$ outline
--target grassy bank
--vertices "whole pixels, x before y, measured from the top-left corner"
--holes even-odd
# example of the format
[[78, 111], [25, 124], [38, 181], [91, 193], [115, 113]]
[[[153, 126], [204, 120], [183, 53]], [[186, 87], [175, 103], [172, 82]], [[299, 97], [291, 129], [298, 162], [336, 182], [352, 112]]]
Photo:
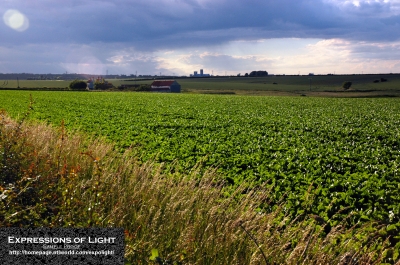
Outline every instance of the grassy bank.
[[[261, 210], [271, 203], [268, 190], [260, 189], [249, 190], [241, 186], [228, 195], [224, 192], [224, 184], [212, 169], [200, 174], [203, 170], [196, 167], [186, 176], [171, 172], [166, 177], [161, 167], [149, 162], [139, 165], [131, 149], [121, 155], [113, 151], [112, 145], [78, 135], [67, 135], [61, 123], [60, 129], [39, 124], [13, 121], [3, 112], [0, 117], [0, 186], [0, 226], [11, 226], [34, 227], [40, 226], [57, 227], [123, 227], [125, 231], [127, 264], [369, 264], [394, 263], [399, 260], [398, 250], [390, 247], [390, 228], [371, 222], [351, 227], [346, 226], [346, 218], [351, 218], [351, 214], [327, 232], [326, 223], [316, 215], [300, 215], [293, 219], [284, 215], [282, 209], [286, 207], [285, 202], [281, 201], [272, 213]], [[151, 253], [156, 259], [150, 260]]]

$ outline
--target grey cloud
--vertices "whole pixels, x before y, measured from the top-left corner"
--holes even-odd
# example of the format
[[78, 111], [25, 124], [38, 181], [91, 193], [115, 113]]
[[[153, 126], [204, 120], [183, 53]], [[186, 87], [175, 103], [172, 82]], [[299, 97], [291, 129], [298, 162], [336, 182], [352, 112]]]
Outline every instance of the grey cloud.
[[394, 26], [398, 27], [400, 23], [400, 15], [394, 15], [396, 16], [391, 16], [387, 18], [382, 18], [381, 21], [384, 25], [385, 26], [387, 27]]
[[151, 73], [157, 68], [158, 64], [154, 56], [141, 55], [136, 57], [128, 56], [122, 56], [121, 63], [110, 60], [115, 56], [117, 51], [125, 49], [121, 45], [100, 43], [100, 44], [85, 45], [75, 44], [67, 44], [69, 43], [55, 45], [51, 43], [49, 44], [24, 44], [6, 48], [0, 48], [0, 72], [4, 73], [17, 72], [40, 73], [46, 73], [50, 72], [54, 73], [71, 72], [76, 72], [92, 74], [105, 74], [107, 69], [111, 73], [120, 73], [133, 74], [132, 69], [140, 69], [144, 72]]
[[347, 3], [346, 6], [346, 11], [347, 13], [351, 13], [355, 15], [362, 16], [376, 17], [377, 16], [386, 16], [390, 14], [392, 4], [388, 2], [378, 1], [372, 1], [364, 2], [366, 1], [361, 1], [360, 3], [359, 1], [359, 6], [355, 6], [355, 5], [351, 3]]
[[356, 43], [356, 44], [352, 46], [352, 51], [351, 49], [352, 57], [355, 58], [366, 58], [370, 59], [389, 60], [400, 60], [400, 53], [398, 52], [400, 49], [400, 44], [393, 44], [363, 43]]
[[[29, 17], [31, 24], [30, 29], [22, 34], [8, 30], [5, 35], [10, 37], [3, 42], [8, 43], [18, 42], [23, 43], [54, 43], [61, 42], [84, 43], [102, 42], [107, 43], [129, 43], [141, 50], [154, 50], [168, 48], [214, 45], [233, 40], [284, 37], [330, 38], [339, 37], [369, 40], [374, 38], [393, 39], [393, 29], [397, 34], [400, 30], [389, 25], [394, 18], [387, 16], [390, 11], [390, 4], [382, 2], [361, 2], [359, 8], [352, 5], [341, 8], [322, 1], [300, 0], [271, 0], [265, 1], [251, 0], [247, 1], [237, 0], [207, 2], [201, 6], [197, 1], [121, 1], [96, 1], [92, 0], [63, 2], [44, 1], [32, 3], [20, 0], [16, 0], [12, 8], [18, 8]], [[385, 30], [384, 25], [388, 26], [391, 31], [390, 38]], [[4, 6], [0, 12], [6, 12]], [[381, 14], [386, 14], [384, 19]]]
[[[78, 55], [87, 54], [112, 71], [127, 69], [144, 69], [143, 72], [166, 71], [160, 68], [156, 58], [144, 58], [130, 57], [132, 53], [149, 53], [162, 50], [214, 46], [237, 40], [254, 40], [274, 38], [340, 38], [352, 41], [387, 42], [398, 40], [400, 35], [400, 16], [392, 11], [396, 6], [388, 2], [378, 1], [365, 2], [361, 1], [358, 7], [351, 4], [336, 4], [332, 1], [314, 0], [220, 0], [208, 1], [186, 0], [138, 0], [134, 1], [118, 0], [78, 0], [60, 1], [48, 0], [34, 1], [16, 0], [8, 1], [4, 0], [0, 9], [0, 15], [11, 9], [17, 9], [29, 18], [29, 28], [23, 32], [18, 32], [1, 23], [0, 27], [1, 45], [13, 52], [1, 53], [0, 69], [9, 69], [12, 65], [25, 64], [27, 69], [50, 69], [62, 69], [63, 65], [79, 64], [78, 59], [68, 55], [78, 50]], [[209, 55], [201, 57], [190, 57], [191, 63], [202, 64], [206, 68], [210, 67], [236, 70], [243, 69], [247, 64], [251, 70], [258, 65], [262, 68], [267, 62], [260, 62], [253, 58], [236, 58], [229, 55]], [[378, 53], [386, 57], [390, 54], [382, 50], [374, 52], [375, 47], [362, 47], [354, 51], [355, 56], [363, 56], [371, 50], [371, 57]], [[121, 62], [109, 61], [114, 56], [121, 56], [120, 50], [129, 50], [128, 55], [122, 55]]]

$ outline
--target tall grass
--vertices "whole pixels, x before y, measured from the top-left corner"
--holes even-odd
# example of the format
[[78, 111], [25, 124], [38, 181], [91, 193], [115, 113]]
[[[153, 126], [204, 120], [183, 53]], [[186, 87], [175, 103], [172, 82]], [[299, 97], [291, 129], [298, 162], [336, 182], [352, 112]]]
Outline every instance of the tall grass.
[[384, 227], [372, 222], [348, 228], [345, 221], [329, 230], [318, 216], [303, 215], [292, 219], [283, 215], [284, 200], [271, 212], [264, 211], [270, 203], [268, 190], [261, 187], [250, 190], [244, 185], [227, 194], [224, 183], [212, 169], [205, 171], [199, 165], [186, 176], [171, 172], [167, 175], [161, 166], [150, 162], [139, 165], [132, 150], [128, 150], [122, 155], [113, 151], [113, 146], [105, 143], [100, 139], [90, 139], [78, 134], [68, 135], [62, 125], [58, 129], [41, 124], [29, 123], [25, 121], [15, 122], [2, 111], [0, 118], [0, 226], [45, 227], [124, 227], [126, 246], [125, 254], [126, 264], [360, 264], [400, 264], [398, 250], [390, 246]]

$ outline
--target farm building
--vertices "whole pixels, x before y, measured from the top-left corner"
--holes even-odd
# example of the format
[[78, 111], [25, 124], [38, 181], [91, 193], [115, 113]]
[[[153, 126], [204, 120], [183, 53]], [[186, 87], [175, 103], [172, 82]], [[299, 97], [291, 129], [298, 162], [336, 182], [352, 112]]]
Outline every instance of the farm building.
[[90, 78], [91, 79], [87, 80], [87, 89], [89, 90], [93, 90], [94, 88], [94, 80]]
[[154, 81], [151, 85], [151, 91], [156, 92], [171, 92], [180, 93], [181, 91], [181, 85], [174, 80], [157, 80], [159, 81]]

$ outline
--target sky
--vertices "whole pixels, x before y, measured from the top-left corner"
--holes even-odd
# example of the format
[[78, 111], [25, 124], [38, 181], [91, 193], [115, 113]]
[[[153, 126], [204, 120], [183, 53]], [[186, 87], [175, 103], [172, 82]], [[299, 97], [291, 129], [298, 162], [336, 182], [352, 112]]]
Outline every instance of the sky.
[[264, 70], [272, 74], [343, 74], [400, 73], [400, 0], [196, 0], [1, 0], [0, 5], [0, 73], [79, 73], [88, 74], [189, 75], [201, 69], [206, 73], [217, 75], [233, 75], [249, 73], [255, 70]]

